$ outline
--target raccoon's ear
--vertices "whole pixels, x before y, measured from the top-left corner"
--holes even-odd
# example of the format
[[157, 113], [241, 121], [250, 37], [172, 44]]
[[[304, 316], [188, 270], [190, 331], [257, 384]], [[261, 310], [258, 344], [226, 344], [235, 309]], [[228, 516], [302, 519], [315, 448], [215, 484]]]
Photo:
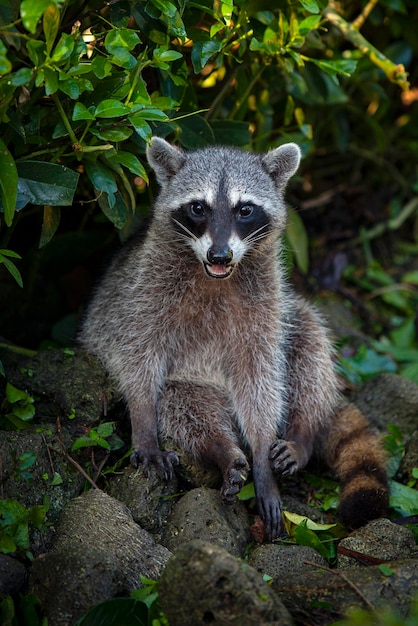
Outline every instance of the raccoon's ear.
[[162, 138], [157, 137], [153, 137], [151, 142], [147, 149], [147, 158], [148, 162], [155, 172], [158, 182], [162, 185], [166, 184], [174, 174], [175, 175], [184, 164], [186, 159], [185, 153], [180, 149], [170, 144]]
[[264, 166], [273, 179], [276, 185], [280, 188], [284, 188], [290, 177], [294, 175], [298, 168], [300, 162], [301, 154], [300, 148], [294, 143], [287, 143], [266, 153], [262, 159]]

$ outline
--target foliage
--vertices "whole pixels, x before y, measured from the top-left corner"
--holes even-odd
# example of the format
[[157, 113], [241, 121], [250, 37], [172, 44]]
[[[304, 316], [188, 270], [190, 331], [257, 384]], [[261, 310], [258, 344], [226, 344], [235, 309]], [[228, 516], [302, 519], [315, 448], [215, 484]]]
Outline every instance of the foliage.
[[0, 425], [3, 430], [22, 430], [28, 427], [28, 423], [32, 420], [35, 414], [35, 409], [34, 405], [35, 399], [25, 391], [14, 387], [11, 383], [7, 383], [5, 392], [6, 398], [1, 408], [0, 417]]
[[107, 450], [112, 451], [118, 450], [124, 445], [122, 440], [114, 433], [115, 427], [115, 422], [104, 422], [95, 427], [89, 429], [87, 434], [77, 438], [70, 449], [73, 451], [81, 448], [99, 446]]
[[47, 626], [47, 619], [39, 616], [39, 609], [40, 601], [33, 593], [25, 595], [21, 594], [16, 598], [10, 596], [0, 597], [0, 623], [4, 626]]
[[76, 622], [75, 626], [95, 626], [104, 622], [108, 626], [168, 626], [168, 623], [159, 606], [158, 585], [156, 581], [145, 578], [141, 578], [141, 582], [144, 586], [140, 589], [132, 591], [130, 598], [117, 598], [101, 602], [88, 611], [85, 615]]
[[[148, 174], [137, 154], [143, 154], [145, 144], [154, 132], [163, 135], [174, 134], [183, 146], [196, 148], [216, 140], [263, 149], [272, 144], [292, 137], [309, 150], [315, 141], [313, 106], [344, 105], [350, 98], [344, 81], [349, 77], [354, 87], [365, 81], [375, 81], [374, 63], [404, 90], [408, 88], [402, 62], [411, 60], [412, 46], [406, 38], [393, 53], [395, 64], [383, 55], [370, 54], [374, 47], [367, 41], [357, 44], [348, 22], [340, 15], [336, 29], [329, 26], [336, 23], [335, 13], [323, 0], [295, 3], [286, 2], [268, 9], [246, 0], [213, 3], [160, 0], [103, 3], [99, 1], [64, 3], [60, 0], [25, 0], [1, 4], [0, 58], [1, 134], [0, 158], [9, 175], [2, 177], [1, 193], [5, 225], [12, 225], [15, 214], [31, 204], [44, 207], [40, 246], [50, 241], [59, 225], [61, 207], [72, 205], [76, 192], [89, 201], [96, 200], [105, 214], [119, 229], [131, 220], [137, 204], [135, 186], [141, 190]], [[400, 0], [391, 3], [391, 17], [396, 21], [407, 9]], [[339, 141], [344, 142], [342, 128], [346, 112], [339, 111]], [[343, 41], [347, 40], [359, 47], [349, 50]], [[385, 6], [378, 19], [384, 21]]]
[[341, 621], [335, 622], [330, 626], [415, 626], [418, 619], [418, 602], [416, 599], [412, 604], [407, 616], [401, 614], [398, 610], [389, 608], [378, 609], [372, 613], [362, 609], [353, 609], [347, 618]]
[[30, 508], [24, 506], [16, 500], [8, 499], [0, 500], [0, 552], [5, 554], [17, 552], [17, 551], [30, 557], [30, 552], [28, 552], [30, 545], [29, 534], [31, 527], [43, 531], [45, 517], [47, 510], [47, 505], [36, 505]]

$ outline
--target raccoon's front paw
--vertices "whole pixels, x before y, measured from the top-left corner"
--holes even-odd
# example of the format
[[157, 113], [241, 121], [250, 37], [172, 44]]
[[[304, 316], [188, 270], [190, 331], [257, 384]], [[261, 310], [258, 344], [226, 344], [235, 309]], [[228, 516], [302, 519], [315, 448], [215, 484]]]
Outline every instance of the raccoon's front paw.
[[271, 446], [269, 456], [271, 467], [274, 473], [284, 476], [289, 476], [295, 473], [299, 468], [299, 456], [295, 444], [292, 442], [281, 439], [277, 439]]
[[225, 503], [232, 504], [235, 500], [237, 495], [241, 490], [248, 476], [249, 466], [246, 459], [243, 457], [239, 457], [233, 461], [231, 465], [224, 473], [224, 481], [220, 492], [221, 496]]
[[150, 477], [150, 471], [151, 465], [155, 466], [158, 477], [162, 480], [169, 481], [173, 476], [173, 465], [180, 463], [177, 454], [173, 451], [162, 451], [158, 449], [151, 451], [143, 451], [135, 449], [130, 458], [131, 464], [137, 468], [141, 463], [143, 467], [143, 472], [146, 477]]

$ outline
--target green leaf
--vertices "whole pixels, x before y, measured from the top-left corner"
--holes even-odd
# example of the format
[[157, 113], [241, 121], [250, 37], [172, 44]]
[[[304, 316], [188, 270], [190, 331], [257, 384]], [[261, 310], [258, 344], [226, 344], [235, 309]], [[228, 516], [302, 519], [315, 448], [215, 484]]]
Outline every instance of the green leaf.
[[394, 509], [402, 516], [418, 515], [418, 491], [412, 488], [392, 480], [389, 481], [390, 491], [390, 506]]
[[42, 15], [51, 3], [52, 0], [22, 0], [20, 9], [20, 13], [22, 18], [23, 25], [30, 33], [34, 34], [36, 30], [37, 24]]
[[116, 155], [112, 157], [112, 161], [119, 163], [126, 167], [130, 171], [143, 179], [148, 182], [148, 177], [146, 171], [144, 167], [137, 157], [133, 154], [128, 152], [122, 151], [118, 151]]
[[113, 598], [115, 599], [106, 600], [96, 605], [74, 624], [74, 626], [96, 626], [99, 624], [106, 624], [106, 626], [148, 626], [148, 607], [142, 602], [133, 598]]
[[107, 32], [105, 39], [105, 49], [111, 54], [117, 54], [118, 50], [122, 48], [129, 51], [133, 50], [136, 45], [140, 43], [140, 39], [138, 35], [134, 30], [128, 29], [119, 29], [115, 28]]
[[293, 252], [296, 264], [302, 273], [306, 274], [309, 266], [309, 242], [306, 230], [302, 220], [297, 212], [290, 208], [288, 215], [288, 222], [286, 230], [286, 235]]
[[314, 548], [325, 560], [330, 560], [330, 546], [327, 547], [319, 538], [314, 531], [309, 529], [307, 525], [307, 521], [305, 520], [300, 523], [293, 531], [294, 537], [297, 544], [298, 545], [306, 546]]
[[52, 54], [51, 61], [55, 63], [65, 60], [70, 57], [74, 49], [75, 41], [74, 36], [63, 33], [60, 38]]
[[[138, 118], [142, 118], [149, 121], [166, 121], [169, 119], [166, 113], [157, 108], [141, 104], [135, 105], [132, 109], [132, 114]], [[129, 116], [129, 120], [132, 118]]]
[[45, 88], [45, 92], [47, 96], [51, 95], [57, 92], [59, 85], [58, 77], [58, 73], [51, 69], [45, 66], [43, 69], [44, 75]]
[[124, 141], [130, 137], [133, 133], [132, 129], [125, 126], [121, 126], [116, 128], [92, 128], [88, 131], [93, 135], [101, 139], [106, 141], [115, 143]]
[[51, 481], [50, 486], [56, 486], [62, 484], [63, 484], [63, 480], [61, 476], [58, 472], [54, 472], [54, 475]]
[[191, 56], [193, 67], [195, 74], [197, 74], [201, 72], [213, 55], [217, 54], [220, 50], [222, 45], [220, 42], [213, 40], [208, 40], [204, 41], [198, 41], [194, 43]]
[[4, 554], [8, 554], [16, 552], [17, 548], [16, 544], [13, 539], [13, 538], [5, 534], [0, 531], [0, 552]]
[[[11, 251], [2, 249], [4, 250], [0, 250], [0, 263], [4, 265], [20, 287], [23, 287], [23, 283], [21, 275], [18, 269], [14, 263], [7, 257], [12, 256]], [[14, 255], [18, 258], [22, 258], [18, 255]]]
[[137, 114], [129, 115], [129, 121], [133, 126], [138, 135], [146, 141], [150, 140], [152, 136], [152, 130], [148, 123], [141, 115]]
[[81, 102], [77, 102], [74, 107], [72, 118], [73, 121], [84, 120], [93, 120], [95, 119], [95, 115], [83, 104]]
[[317, 29], [321, 23], [322, 17], [314, 15], [309, 17], [305, 19], [299, 23], [299, 33], [304, 36], [313, 30]]
[[309, 12], [312, 13], [319, 13], [319, 8], [317, 3], [316, 0], [300, 0], [301, 5]]
[[19, 467], [19, 471], [24, 471], [29, 469], [33, 466], [36, 461], [36, 454], [33, 452], [25, 452], [18, 456]]
[[56, 232], [60, 222], [61, 212], [60, 207], [54, 207], [47, 205], [44, 206], [43, 218], [39, 248], [44, 247], [53, 237]]
[[124, 116], [131, 112], [131, 108], [115, 99], [106, 99], [99, 103], [100, 104], [96, 107], [96, 111], [95, 113], [97, 117], [110, 118]]
[[0, 179], [0, 196], [4, 214], [4, 219], [7, 226], [10, 226], [13, 220], [15, 210], [18, 187], [18, 174], [16, 164], [7, 147], [0, 138], [0, 170], [1, 174]]
[[4, 75], [9, 73], [12, 69], [12, 65], [8, 58], [7, 57], [7, 49], [2, 40], [0, 38], [0, 76], [4, 76]]
[[336, 77], [337, 74], [341, 74], [345, 76], [351, 76], [354, 72], [357, 65], [357, 61], [350, 59], [345, 59], [333, 61], [325, 61], [319, 60], [312, 58], [305, 58], [305, 60], [309, 61], [319, 67], [323, 71], [331, 77], [334, 82], [338, 83], [338, 79]]
[[78, 449], [89, 447], [97, 445], [95, 441], [89, 436], [81, 436], [76, 439], [73, 443], [71, 447], [71, 451], [75, 451]]
[[43, 28], [45, 36], [47, 53], [49, 55], [51, 51], [57, 35], [60, 22], [60, 12], [58, 8], [55, 4], [51, 3], [46, 9], [43, 16]]
[[99, 161], [86, 161], [86, 170], [89, 177], [94, 186], [98, 191], [113, 195], [117, 190], [117, 185], [112, 171]]
[[99, 206], [107, 218], [114, 224], [116, 228], [121, 229], [125, 225], [128, 218], [128, 210], [124, 200], [120, 192], [118, 190], [113, 197], [113, 203], [111, 206], [108, 200], [108, 196], [101, 194], [98, 199]]
[[152, 4], [164, 14], [168, 17], [172, 18], [176, 16], [177, 10], [174, 4], [173, 4], [167, 0], [151, 0]]
[[28, 160], [20, 162], [17, 165], [19, 175], [18, 186], [18, 202], [20, 207], [24, 206], [29, 202], [36, 205], [65, 206], [72, 205], [74, 195], [77, 185], [79, 177], [78, 173], [62, 165], [45, 162]]
[[237, 496], [239, 500], [245, 501], [254, 498], [256, 494], [255, 493], [255, 489], [254, 482], [250, 482], [246, 484], [245, 484]]
[[16, 388], [15, 386], [8, 382], [6, 386], [6, 398], [9, 403], [13, 404], [23, 400], [26, 401], [28, 397], [28, 395], [26, 391]]

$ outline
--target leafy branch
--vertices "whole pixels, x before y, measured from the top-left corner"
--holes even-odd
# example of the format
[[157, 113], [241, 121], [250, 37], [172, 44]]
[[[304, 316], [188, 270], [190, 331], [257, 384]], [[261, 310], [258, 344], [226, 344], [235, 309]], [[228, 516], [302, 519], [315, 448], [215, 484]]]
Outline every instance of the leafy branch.
[[404, 91], [408, 91], [410, 86], [407, 79], [408, 75], [403, 64], [396, 64], [389, 59], [366, 39], [359, 31], [366, 18], [377, 3], [378, 0], [371, 0], [366, 6], [361, 15], [355, 21], [350, 23], [337, 13], [334, 0], [332, 0], [323, 12], [324, 17], [339, 29], [346, 39], [362, 52], [362, 54], [370, 59], [378, 68], [382, 70], [390, 81], [396, 84]]

